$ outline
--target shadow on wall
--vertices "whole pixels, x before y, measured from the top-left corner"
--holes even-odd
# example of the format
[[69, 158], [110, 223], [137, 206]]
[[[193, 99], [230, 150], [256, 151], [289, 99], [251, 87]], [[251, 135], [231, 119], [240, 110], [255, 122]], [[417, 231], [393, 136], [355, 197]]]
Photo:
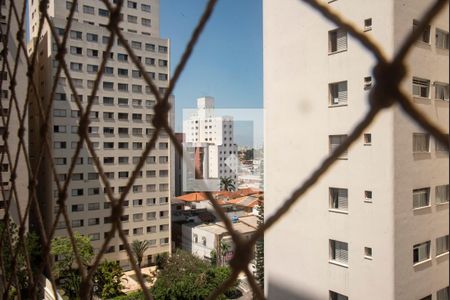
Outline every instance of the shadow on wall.
[[307, 292], [298, 290], [294, 291], [291, 289], [280, 283], [275, 280], [270, 280], [269, 278], [268, 287], [268, 299], [298, 300], [318, 300], [319, 298], [312, 295]]

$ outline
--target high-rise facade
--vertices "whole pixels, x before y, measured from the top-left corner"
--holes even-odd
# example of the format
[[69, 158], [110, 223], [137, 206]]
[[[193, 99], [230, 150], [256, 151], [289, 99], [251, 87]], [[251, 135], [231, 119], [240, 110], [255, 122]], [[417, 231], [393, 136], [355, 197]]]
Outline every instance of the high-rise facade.
[[196, 148], [194, 155], [195, 165], [202, 173], [205, 178], [216, 178], [229, 177], [236, 181], [237, 162], [237, 146], [234, 141], [234, 122], [232, 117], [228, 116], [217, 116], [215, 112], [214, 101], [214, 97], [203, 97], [197, 99], [197, 110], [195, 114], [191, 116], [183, 122], [183, 132], [185, 135], [185, 143], [191, 147]]
[[[397, 105], [381, 112], [365, 132], [335, 164], [265, 236], [265, 252], [267, 292], [270, 299], [448, 299], [449, 264], [448, 249], [449, 220], [448, 151], [413, 121]], [[374, 57], [344, 30], [301, 1], [291, 0], [265, 0], [264, 5], [264, 54], [265, 134], [265, 190], [268, 200], [265, 205], [266, 214], [271, 215], [298, 185], [306, 180], [335, 147], [339, 145], [369, 109], [368, 94], [375, 83], [372, 71], [377, 62]], [[448, 134], [449, 109], [448, 82], [449, 45], [448, 6], [432, 21], [406, 58], [407, 75], [400, 85], [418, 109]], [[337, 0], [323, 2], [376, 41], [389, 58], [393, 57], [406, 37], [414, 28], [432, 1], [414, 0]]]
[[[90, 94], [111, 34], [106, 27], [109, 21], [109, 12], [101, 1], [85, 1], [78, 1], [67, 43], [65, 60], [82, 104], [85, 108], [89, 100], [93, 102], [88, 133], [116, 198], [123, 191], [145, 147], [155, 130], [152, 124], [156, 100], [125, 48], [115, 39], [96, 97], [91, 99]], [[171, 148], [167, 134], [160, 134], [155, 148], [145, 160], [145, 164], [133, 184], [125, 200], [122, 227], [130, 243], [134, 240], [148, 240], [151, 246], [145, 253], [143, 265], [155, 262], [157, 254], [170, 251], [170, 209], [169, 200], [171, 185], [169, 164]], [[80, 113], [66, 75], [62, 72], [57, 81], [55, 96], [49, 116], [50, 153], [46, 152], [39, 176], [39, 201], [44, 212], [47, 229], [54, 221], [54, 217], [58, 209], [58, 193], [49, 162], [52, 158], [61, 183], [66, 178], [78, 140], [78, 125]], [[90, 237], [95, 250], [99, 250], [111, 226], [111, 206], [106, 194], [104, 185], [87, 147], [83, 145], [70, 182], [66, 204], [73, 230]], [[169, 85], [169, 40], [159, 37], [159, 0], [123, 1], [122, 18], [119, 26], [129, 44], [162, 94]], [[44, 108], [48, 103], [58, 63], [55, 57], [58, 50], [49, 26], [45, 25], [41, 36], [37, 37], [39, 17], [39, 0], [29, 0], [30, 34], [30, 54], [33, 49], [33, 44], [38, 38], [38, 62], [36, 79]], [[50, 1], [47, 10], [61, 40], [73, 1]], [[118, 260], [124, 268], [130, 268], [129, 259], [122, 242], [116, 233], [104, 257], [109, 260]], [[39, 131], [43, 123], [34, 104], [30, 114], [32, 162], [36, 162], [38, 158], [34, 156], [41, 143]], [[56, 228], [56, 236], [68, 235], [62, 217]]]
[[[0, 144], [0, 170], [1, 174], [0, 181], [2, 188], [0, 191], [0, 218], [4, 218], [5, 212], [4, 210], [9, 200], [9, 217], [18, 225], [20, 221], [18, 209], [22, 218], [25, 214], [26, 205], [28, 201], [28, 171], [25, 156], [23, 149], [28, 147], [28, 134], [27, 130], [19, 131], [20, 126], [20, 122], [26, 115], [26, 107], [24, 107], [27, 95], [26, 88], [22, 88], [27, 85], [26, 74], [27, 70], [25, 52], [19, 46], [17, 39], [17, 33], [19, 29], [19, 25], [14, 15], [9, 20], [10, 1], [0, 1], [0, 25], [2, 29], [1, 34], [0, 47], [1, 55], [0, 59], [1, 85], [1, 96], [0, 133], [1, 137]], [[22, 12], [24, 3], [20, 2], [14, 4], [18, 12]], [[23, 146], [19, 145], [19, 134], [23, 134]], [[15, 74], [14, 82], [18, 85], [12, 85], [11, 75]], [[26, 117], [23, 121], [25, 130], [28, 124]], [[11, 177], [14, 177], [15, 191], [13, 189]], [[10, 159], [8, 159], [7, 147], [9, 150]], [[7, 43], [7, 49], [4, 49], [4, 43]]]

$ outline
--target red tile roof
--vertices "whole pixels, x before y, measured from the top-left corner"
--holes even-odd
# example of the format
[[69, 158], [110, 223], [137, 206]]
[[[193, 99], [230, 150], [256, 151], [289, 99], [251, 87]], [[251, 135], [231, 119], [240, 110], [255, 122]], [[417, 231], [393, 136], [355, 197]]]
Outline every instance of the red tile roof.
[[208, 200], [208, 198], [205, 193], [201, 192], [194, 192], [196, 193], [191, 193], [180, 196], [176, 198], [176, 199], [188, 202], [196, 202]]
[[[219, 205], [229, 204], [236, 204], [250, 207], [254, 207], [257, 203], [262, 196], [263, 198], [263, 192], [249, 188], [247, 188], [231, 192], [227, 191], [213, 192], [213, 197], [217, 200]], [[183, 195], [176, 198], [178, 200], [189, 202], [196, 202], [205, 201], [209, 200], [207, 196], [204, 192], [196, 192]], [[246, 202], [244, 203], [240, 202]]]

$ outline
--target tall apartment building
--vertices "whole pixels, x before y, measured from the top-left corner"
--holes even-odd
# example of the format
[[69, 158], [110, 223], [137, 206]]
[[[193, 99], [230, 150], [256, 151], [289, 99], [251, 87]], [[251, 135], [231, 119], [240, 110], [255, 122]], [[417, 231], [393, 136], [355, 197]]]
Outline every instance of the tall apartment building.
[[[448, 236], [449, 221], [448, 150], [407, 117], [397, 105], [381, 112], [364, 134], [265, 236], [268, 299], [448, 299], [449, 267]], [[343, 29], [328, 21], [319, 13], [301, 1], [291, 0], [265, 0], [264, 5], [264, 40], [265, 146], [265, 191], [269, 201], [265, 204], [266, 215], [271, 215], [290, 195], [293, 190], [306, 180], [335, 147], [339, 145], [369, 109], [367, 97], [374, 84], [372, 70], [376, 63], [374, 57]], [[448, 4], [421, 36], [406, 59], [407, 75], [400, 85], [418, 109], [448, 133], [449, 115], [449, 36]], [[376, 41], [389, 58], [393, 57], [432, 1], [414, 0], [337, 0], [323, 2]]]
[[214, 97], [203, 97], [197, 99], [197, 110], [195, 114], [183, 121], [183, 132], [185, 135], [185, 144], [196, 149], [194, 154], [195, 166], [201, 170], [204, 178], [216, 178], [229, 177], [235, 180], [238, 162], [237, 157], [237, 146], [234, 142], [234, 122], [232, 117], [228, 116], [215, 116]]
[[[84, 106], [90, 101], [94, 102], [90, 115], [89, 134], [116, 197], [123, 191], [145, 147], [155, 130], [152, 124], [154, 113], [155, 98], [123, 46], [115, 40], [97, 95], [94, 100], [89, 98], [110, 34], [105, 26], [109, 21], [109, 12], [101, 1], [83, 1], [78, 2], [67, 44], [67, 54], [65, 58], [81, 101]], [[170, 251], [170, 212], [169, 197], [171, 181], [169, 167], [170, 147], [167, 135], [161, 134], [154, 149], [150, 154], [126, 198], [122, 225], [130, 243], [134, 240], [148, 240], [152, 246], [145, 254], [143, 265], [154, 262], [157, 254]], [[77, 131], [80, 114], [66, 76], [63, 72], [59, 78], [50, 118], [50, 132], [51, 154], [46, 156], [41, 169], [39, 188], [40, 203], [49, 227], [58, 208], [56, 201], [58, 194], [48, 161], [52, 158], [58, 174], [58, 180], [65, 181], [78, 139]], [[92, 158], [85, 144], [76, 164], [69, 188], [66, 204], [73, 230], [90, 237], [96, 251], [101, 246], [111, 226], [111, 206]], [[162, 93], [169, 86], [169, 40], [159, 37], [159, 0], [125, 1], [122, 9], [123, 19], [119, 26], [128, 42]], [[40, 86], [41, 102], [48, 105], [52, 84], [58, 63], [55, 59], [57, 49], [51, 32], [46, 24], [41, 37], [36, 37], [39, 15], [38, 0], [30, 0], [29, 5], [31, 43], [39, 38], [37, 77]], [[73, 1], [53, 1], [49, 2], [48, 11], [61, 39]], [[106, 259], [119, 261], [124, 268], [129, 268], [129, 261], [122, 242], [116, 234], [107, 250]], [[32, 131], [31, 149], [33, 154], [41, 142], [38, 130], [42, 123], [33, 105], [30, 115]], [[68, 234], [61, 218], [56, 231], [56, 237]], [[32, 157], [35, 162], [38, 157]]]
[[[20, 222], [17, 201], [19, 204], [22, 218], [24, 215], [28, 199], [28, 171], [24, 153], [21, 148], [18, 152], [19, 144], [19, 134], [20, 120], [24, 114], [24, 106], [26, 98], [26, 88], [22, 88], [28, 84], [26, 73], [27, 70], [25, 52], [19, 48], [16, 35], [19, 29], [19, 25], [15, 17], [8, 19], [10, 7], [10, 1], [0, 1], [0, 21], [1, 31], [0, 50], [2, 54], [0, 57], [1, 104], [0, 111], [0, 133], [1, 137], [0, 144], [0, 184], [4, 187], [0, 192], [0, 218], [4, 217], [5, 213], [4, 209], [7, 205], [7, 201], [11, 200], [9, 207], [10, 218], [17, 224]], [[11, 83], [11, 75], [6, 64], [8, 61], [10, 72], [14, 73], [17, 55], [19, 55], [15, 80], [18, 84], [13, 87], [15, 92], [14, 98], [10, 89]], [[12, 192], [12, 183], [10, 180], [12, 172], [15, 167], [15, 193]], [[28, 133], [25, 129], [23, 133], [23, 138], [25, 142], [24, 146], [28, 148]], [[24, 6], [23, 2], [15, 3], [17, 11], [21, 12]], [[4, 60], [4, 41], [7, 45], [7, 60]], [[13, 164], [9, 162], [6, 150], [8, 145], [11, 160]], [[24, 124], [26, 129], [28, 123], [25, 119]], [[9, 31], [6, 29], [10, 23]]]

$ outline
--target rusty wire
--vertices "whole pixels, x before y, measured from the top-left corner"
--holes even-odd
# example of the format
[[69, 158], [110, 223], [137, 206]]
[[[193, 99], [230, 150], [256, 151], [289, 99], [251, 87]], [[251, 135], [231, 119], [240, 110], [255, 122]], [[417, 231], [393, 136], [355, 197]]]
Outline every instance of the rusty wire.
[[[60, 218], [64, 220], [81, 274], [80, 298], [89, 299], [92, 288], [92, 278], [113, 236], [117, 232], [123, 243], [146, 299], [152, 299], [141, 272], [137, 265], [126, 236], [122, 229], [123, 203], [147, 157], [154, 148], [159, 134], [165, 131], [178, 154], [182, 155], [182, 146], [177, 140], [169, 122], [170, 104], [169, 99], [218, 1], [209, 0], [196, 26], [166, 90], [161, 94], [119, 28], [123, 0], [114, 5], [108, 0], [101, 0], [109, 11], [110, 17], [107, 27], [110, 33], [109, 40], [86, 107], [82, 106], [65, 60], [66, 48], [77, 0], [73, 1], [61, 41], [47, 9], [48, 0], [39, 0], [40, 18], [36, 36], [40, 37], [46, 24], [58, 49], [55, 59], [58, 63], [47, 105], [44, 107], [35, 77], [39, 38], [33, 46], [33, 52], [29, 55], [25, 41], [25, 0], [21, 0], [23, 5], [20, 12], [17, 7], [20, 1], [6, 0], [9, 5], [6, 30], [0, 27], [0, 34], [10, 36], [11, 22], [16, 22], [19, 28], [15, 34], [18, 49], [13, 61], [7, 57], [10, 46], [8, 39], [3, 39], [2, 64], [1, 70], [8, 74], [11, 93], [8, 104], [8, 114], [4, 115], [3, 104], [0, 100], [0, 114], [2, 126], [6, 129], [3, 135], [4, 150], [0, 157], [0, 163], [7, 162], [11, 167], [10, 178], [0, 178], [1, 183], [9, 179], [11, 184], [9, 193], [0, 185], [1, 196], [5, 201], [5, 216], [2, 221], [4, 228], [8, 229], [11, 205], [15, 204], [19, 215], [18, 242], [16, 249], [12, 248], [12, 232], [3, 229], [0, 238], [0, 248], [6, 246], [13, 254], [12, 267], [17, 267], [17, 258], [20, 251], [25, 257], [27, 274], [30, 279], [32, 297], [37, 298], [39, 275], [32, 272], [24, 237], [27, 219], [32, 205], [36, 210], [38, 224], [41, 235], [43, 254], [40, 272], [51, 265], [52, 258], [50, 254], [51, 242]], [[299, 0], [318, 12], [324, 17], [346, 31], [376, 58], [377, 63], [374, 69], [375, 84], [369, 95], [370, 110], [354, 127], [344, 142], [331, 153], [291, 195], [275, 213], [267, 218], [247, 242], [236, 232], [223, 210], [211, 193], [206, 194], [232, 238], [236, 251], [230, 263], [232, 274], [208, 299], [215, 299], [234, 283], [241, 272], [246, 274], [256, 299], [264, 299], [264, 295], [248, 267], [255, 242], [269, 229], [274, 226], [329, 169], [375, 119], [379, 112], [396, 104], [420, 126], [442, 144], [448, 144], [448, 135], [423, 115], [412, 103], [406, 93], [400, 90], [400, 84], [406, 75], [405, 58], [422, 32], [449, 1], [436, 0], [423, 15], [417, 29], [408, 34], [398, 53], [390, 60], [377, 42], [365, 35], [350, 22], [327, 5], [317, 0]], [[116, 38], [120, 42], [143, 77], [157, 101], [153, 123], [155, 129], [119, 198], [114, 197], [111, 187], [88, 133], [89, 115], [102, 78], [109, 54]], [[111, 228], [89, 270], [85, 268], [81, 262], [65, 203], [68, 189], [77, 159], [85, 143], [105, 189], [107, 199], [111, 202]], [[36, 193], [38, 171], [44, 156], [51, 155], [51, 145], [49, 141], [49, 118], [59, 76], [64, 72], [80, 112], [79, 127], [79, 139], [69, 166], [67, 177], [61, 185], [52, 159], [48, 160], [58, 192], [57, 202], [60, 208], [48, 233], [45, 228]], [[35, 167], [31, 167], [25, 134], [28, 109], [30, 104], [35, 105], [43, 124], [38, 133], [43, 137], [36, 156], [38, 160]], [[19, 64], [20, 59], [25, 62], [27, 72], [26, 97], [22, 108], [16, 93]], [[29, 177], [29, 196], [25, 207], [20, 206], [16, 183], [17, 176]], [[14, 157], [8, 141], [10, 120], [16, 117], [19, 123], [17, 134], [19, 141]], [[1, 276], [1, 285], [6, 288], [2, 296], [6, 299], [8, 289], [13, 285], [19, 286], [16, 272], [12, 272], [10, 277]], [[18, 174], [19, 157], [25, 160], [27, 174]], [[49, 277], [54, 294], [58, 288], [51, 273]], [[4, 260], [0, 254], [0, 272], [5, 275]], [[0, 77], [0, 90], [5, 81]], [[12, 107], [18, 116], [12, 116]]]

